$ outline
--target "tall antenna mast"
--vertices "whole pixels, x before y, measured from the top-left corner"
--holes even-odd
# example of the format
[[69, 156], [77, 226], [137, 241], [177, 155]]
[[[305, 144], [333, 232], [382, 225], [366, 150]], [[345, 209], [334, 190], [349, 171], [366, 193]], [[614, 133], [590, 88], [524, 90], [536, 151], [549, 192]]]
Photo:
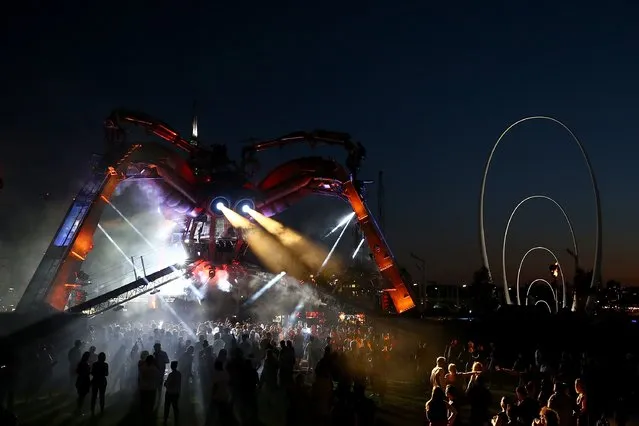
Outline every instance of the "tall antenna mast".
[[385, 199], [383, 177], [383, 172], [381, 169], [378, 174], [378, 188], [377, 199], [378, 215], [377, 213], [378, 224], [382, 231], [385, 230], [385, 226], [384, 209]]
[[191, 145], [196, 146], [198, 146], [199, 143], [198, 138], [198, 120], [196, 110], [196, 102], [194, 102], [193, 105], [193, 110], [192, 129], [192, 133], [190, 141], [189, 141]]

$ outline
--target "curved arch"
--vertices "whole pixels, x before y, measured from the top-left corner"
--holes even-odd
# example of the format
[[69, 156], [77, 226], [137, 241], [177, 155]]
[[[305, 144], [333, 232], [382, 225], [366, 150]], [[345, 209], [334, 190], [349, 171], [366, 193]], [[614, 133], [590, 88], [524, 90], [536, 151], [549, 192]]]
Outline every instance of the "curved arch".
[[[518, 203], [511, 213], [504, 231], [502, 247], [502, 268], [504, 287], [504, 294], [506, 295], [507, 303], [511, 303], [508, 289], [509, 287], [507, 279], [506, 264], [506, 247], [509, 229], [512, 221], [516, 213], [521, 206], [527, 202], [534, 199], [544, 199], [554, 203], [564, 216], [569, 227], [572, 239], [574, 252], [576, 259], [578, 259], [579, 254], [577, 241], [575, 235], [574, 229], [571, 221], [565, 210], [557, 201], [550, 197], [545, 195], [533, 195], [523, 199], [523, 200]], [[563, 285], [562, 307], [566, 308], [566, 289]], [[558, 298], [555, 294], [555, 299], [559, 299]]]
[[536, 300], [535, 306], [536, 306], [541, 303], [545, 304], [551, 314], [552, 312], [552, 310], [549, 304], [544, 300], [538, 300], [537, 302]]
[[[487, 252], [484, 223], [484, 200], [487, 177], [491, 162], [494, 154], [499, 144], [504, 137], [511, 129], [524, 122], [535, 120], [543, 120], [550, 121], [559, 125], [567, 131], [578, 146], [587, 167], [590, 177], [596, 206], [596, 219], [595, 252], [593, 270], [591, 284], [591, 288], [594, 288], [600, 280], [601, 272], [602, 244], [601, 204], [598, 186], [590, 160], [584, 147], [574, 133], [562, 122], [554, 118], [546, 116], [529, 116], [521, 119], [513, 123], [502, 133], [493, 146], [484, 168], [481, 187], [479, 211], [480, 243], [483, 263], [488, 272], [489, 278], [492, 283], [492, 274], [490, 268]], [[507, 304], [513, 304], [507, 292], [506, 293]]]
[[538, 278], [532, 281], [529, 285], [526, 294], [526, 300], [525, 305], [528, 305], [529, 294], [534, 284], [539, 283], [537, 282], [542, 283], [546, 285], [551, 291], [554, 300], [556, 305], [558, 305], [558, 301], [557, 296], [551, 284], [547, 280]]
[[[561, 266], [557, 257], [554, 252], [546, 247], [541, 246], [537, 246], [532, 248], [525, 253], [520, 262], [517, 275], [516, 288], [516, 296], [518, 305], [521, 305], [520, 298], [520, 280], [521, 270], [526, 259], [528, 255], [535, 251], [541, 250], [546, 252], [550, 254], [559, 266], [559, 271], [562, 283], [564, 295], [566, 285], [562, 267]], [[559, 310], [559, 306], [557, 298], [555, 298], [557, 311]]]

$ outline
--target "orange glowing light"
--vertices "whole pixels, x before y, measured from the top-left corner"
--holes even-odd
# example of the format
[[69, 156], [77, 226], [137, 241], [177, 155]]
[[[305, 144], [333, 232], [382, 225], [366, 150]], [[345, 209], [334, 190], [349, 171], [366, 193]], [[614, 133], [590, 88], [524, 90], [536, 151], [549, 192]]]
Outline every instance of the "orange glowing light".
[[84, 261], [86, 260], [85, 257], [82, 256], [76, 252], [72, 250], [71, 253], [74, 256], [79, 260]]
[[83, 259], [93, 248], [93, 237], [89, 228], [82, 228], [75, 241], [71, 252], [74, 256], [78, 256]]

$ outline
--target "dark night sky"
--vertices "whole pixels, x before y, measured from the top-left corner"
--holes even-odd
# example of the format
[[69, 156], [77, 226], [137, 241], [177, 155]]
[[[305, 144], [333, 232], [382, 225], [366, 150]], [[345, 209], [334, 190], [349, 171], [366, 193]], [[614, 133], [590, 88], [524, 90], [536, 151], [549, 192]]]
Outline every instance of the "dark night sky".
[[[232, 153], [239, 153], [239, 142], [249, 137], [270, 137], [301, 129], [326, 128], [350, 132], [367, 147], [368, 156], [361, 176], [375, 178], [379, 169], [385, 170], [387, 236], [399, 260], [410, 267], [409, 251], [427, 258], [429, 279], [462, 283], [480, 266], [477, 213], [481, 170], [494, 141], [511, 122], [528, 115], [551, 115], [571, 126], [587, 148], [599, 179], [604, 215], [604, 278], [639, 283], [639, 273], [635, 266], [639, 205], [636, 198], [639, 79], [639, 7], [633, 2], [440, 2], [396, 1], [292, 2], [180, 2], [158, 1], [61, 2], [68, 6], [11, 6], [0, 42], [3, 64], [0, 70], [0, 167], [6, 181], [0, 204], [3, 221], [0, 233], [45, 216], [40, 194], [51, 191], [53, 201], [68, 199], [80, 183], [81, 171], [91, 152], [101, 150], [103, 120], [113, 108], [124, 107], [145, 111], [188, 133], [193, 99], [197, 99], [202, 139], [228, 143]], [[488, 181], [487, 228], [493, 273], [499, 277], [501, 233], [511, 209], [522, 198], [537, 192], [555, 197], [573, 218], [586, 265], [593, 260], [594, 203], [586, 169], [576, 146], [560, 127], [541, 122], [526, 125], [513, 132], [499, 149]], [[519, 257], [532, 245], [548, 245], [568, 263], [569, 233], [560, 213], [547, 203], [537, 201], [524, 208], [514, 224], [509, 245], [510, 280], [514, 280]], [[317, 223], [325, 228], [327, 213], [338, 219], [348, 207], [322, 198], [297, 205], [281, 220], [307, 231]], [[547, 274], [548, 258], [541, 255], [528, 262], [525, 273], [528, 279]], [[265, 156], [267, 166], [310, 151], [299, 148]], [[342, 158], [342, 152], [320, 148], [316, 152]]]

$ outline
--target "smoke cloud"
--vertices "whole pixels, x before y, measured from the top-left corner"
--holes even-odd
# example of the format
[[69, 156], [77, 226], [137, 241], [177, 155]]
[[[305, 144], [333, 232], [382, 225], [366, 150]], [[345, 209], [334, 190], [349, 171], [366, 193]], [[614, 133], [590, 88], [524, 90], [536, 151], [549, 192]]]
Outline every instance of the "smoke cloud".
[[[291, 315], [299, 304], [303, 304], [306, 307], [317, 306], [323, 303], [322, 298], [317, 290], [307, 283], [301, 283], [295, 278], [289, 276], [285, 276], [276, 283], [259, 298], [253, 303], [244, 305], [245, 309], [249, 312], [252, 317], [258, 321], [267, 322], [280, 315]], [[250, 294], [254, 294], [260, 290], [275, 274], [260, 274], [248, 282], [247, 286], [247, 290]]]
[[19, 200], [3, 200], [8, 203], [7, 208], [0, 208], [3, 213], [2, 222], [8, 226], [3, 227], [0, 236], [2, 243], [0, 256], [5, 260], [6, 268], [4, 277], [0, 277], [0, 294], [7, 292], [9, 288], [13, 288], [13, 300], [9, 303], [16, 304], [27, 286], [50, 243], [69, 206], [68, 202], [50, 200], [36, 197], [26, 198]]

